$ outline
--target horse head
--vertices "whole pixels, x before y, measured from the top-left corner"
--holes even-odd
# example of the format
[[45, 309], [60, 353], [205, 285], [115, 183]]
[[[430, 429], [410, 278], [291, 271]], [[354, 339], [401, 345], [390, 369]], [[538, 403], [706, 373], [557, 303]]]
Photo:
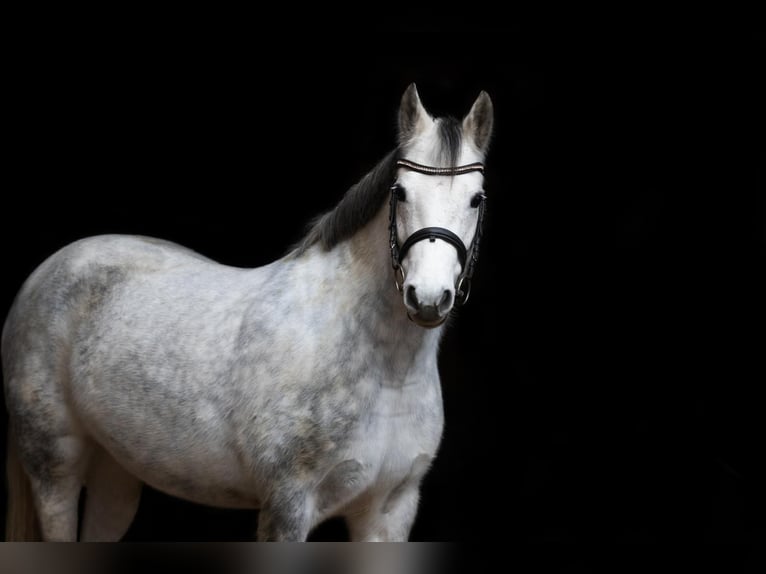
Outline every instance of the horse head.
[[483, 164], [492, 131], [493, 115], [492, 102], [485, 91], [480, 94], [462, 121], [449, 117], [433, 118], [423, 106], [413, 83], [403, 95], [399, 111], [399, 134], [401, 158], [397, 163], [397, 174], [391, 197], [391, 246], [393, 263], [408, 315], [415, 322], [424, 327], [436, 327], [444, 322], [455, 305], [464, 303], [468, 297], [473, 266], [478, 256], [478, 245], [485, 202], [483, 187]]

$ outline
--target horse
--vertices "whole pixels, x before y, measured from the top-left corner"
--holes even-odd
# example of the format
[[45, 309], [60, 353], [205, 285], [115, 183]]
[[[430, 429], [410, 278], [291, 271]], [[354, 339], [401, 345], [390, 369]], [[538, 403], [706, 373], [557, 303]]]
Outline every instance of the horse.
[[254, 269], [227, 267], [177, 244], [145, 236], [105, 235], [79, 239], [50, 256], [24, 282], [11, 307], [2, 331], [2, 362], [9, 422], [7, 539], [11, 540], [120, 541], [137, 512], [143, 483], [181, 499], [216, 507], [259, 509], [256, 537], [258, 541], [304, 541], [315, 526], [329, 517], [344, 517], [353, 541], [407, 541], [416, 516], [421, 482], [440, 446], [444, 416], [437, 360], [439, 342], [452, 309], [466, 301], [478, 253], [485, 202], [483, 169], [493, 124], [493, 105], [486, 91], [480, 93], [463, 119], [430, 116], [413, 83], [404, 91], [398, 111], [397, 146], [347, 192], [333, 209], [313, 221], [303, 239], [278, 260]]

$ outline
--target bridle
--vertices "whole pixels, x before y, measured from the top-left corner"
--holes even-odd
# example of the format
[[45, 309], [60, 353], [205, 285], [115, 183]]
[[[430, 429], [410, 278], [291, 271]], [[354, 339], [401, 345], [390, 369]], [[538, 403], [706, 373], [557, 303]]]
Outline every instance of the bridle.
[[[397, 207], [399, 199], [399, 185], [396, 180], [391, 187], [390, 210], [390, 244], [392, 264], [394, 270], [396, 287], [401, 293], [405, 279], [402, 262], [409, 250], [415, 243], [427, 239], [431, 242], [440, 239], [452, 245], [456, 250], [461, 266], [461, 272], [456, 284], [455, 304], [459, 306], [465, 304], [469, 299], [473, 274], [479, 255], [479, 247], [482, 231], [486, 199], [483, 193], [479, 196], [477, 227], [469, 249], [466, 248], [462, 240], [450, 230], [440, 227], [428, 227], [417, 230], [408, 237], [400, 247], [398, 239], [397, 216]], [[427, 175], [448, 176], [456, 176], [476, 171], [484, 173], [484, 165], [479, 162], [448, 168], [433, 167], [420, 164], [404, 159], [398, 159], [396, 166]]]

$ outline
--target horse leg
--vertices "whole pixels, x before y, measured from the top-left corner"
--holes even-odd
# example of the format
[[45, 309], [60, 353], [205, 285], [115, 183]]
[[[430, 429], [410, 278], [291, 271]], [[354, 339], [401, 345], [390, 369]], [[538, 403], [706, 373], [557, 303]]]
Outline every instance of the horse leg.
[[81, 541], [94, 541], [98, 542], [119, 541], [126, 533], [135, 516], [141, 496], [142, 483], [117, 463], [113, 457], [101, 448], [96, 447], [90, 459], [85, 480], [85, 500], [81, 536]]
[[258, 520], [258, 530], [257, 537], [258, 541], [283, 541], [296, 542], [305, 541], [312, 526], [312, 519], [313, 511], [304, 490], [292, 490], [283, 488], [273, 494], [260, 510]]
[[406, 542], [416, 515], [419, 497], [419, 488], [415, 486], [399, 492], [394, 493], [396, 499], [392, 501], [390, 495], [387, 500], [379, 499], [359, 510], [350, 513], [346, 516], [346, 520], [352, 541], [378, 542]]
[[77, 541], [78, 506], [79, 498], [82, 485], [80, 474], [81, 465], [84, 453], [84, 442], [80, 437], [67, 436], [54, 439], [41, 450], [25, 456], [26, 460], [34, 462], [26, 465], [42, 535], [44, 541]]
[[383, 496], [373, 498], [369, 503], [349, 512], [346, 518], [352, 541], [407, 541], [416, 515], [419, 498], [420, 481], [429, 467], [432, 457], [426, 454], [421, 454], [414, 459], [408, 475], [402, 482]]

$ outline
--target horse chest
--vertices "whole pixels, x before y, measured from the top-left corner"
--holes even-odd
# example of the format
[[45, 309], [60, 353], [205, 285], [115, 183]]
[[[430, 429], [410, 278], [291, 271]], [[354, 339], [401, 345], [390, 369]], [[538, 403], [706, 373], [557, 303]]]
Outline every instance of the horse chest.
[[368, 414], [345, 453], [344, 460], [337, 465], [329, 475], [331, 484], [341, 483], [353, 487], [349, 495], [357, 495], [366, 492], [375, 496], [388, 493], [405, 483], [417, 483], [426, 471], [440, 443], [443, 420], [440, 396], [437, 385], [435, 389], [418, 388], [408, 392], [397, 389], [386, 389]]
[[373, 415], [373, 423], [359, 436], [357, 448], [366, 454], [366, 458], [375, 466], [379, 466], [381, 473], [409, 463], [416, 456], [422, 452], [432, 450], [437, 444], [429, 425], [423, 427], [418, 423], [421, 419], [420, 406], [401, 412], [378, 412]]

